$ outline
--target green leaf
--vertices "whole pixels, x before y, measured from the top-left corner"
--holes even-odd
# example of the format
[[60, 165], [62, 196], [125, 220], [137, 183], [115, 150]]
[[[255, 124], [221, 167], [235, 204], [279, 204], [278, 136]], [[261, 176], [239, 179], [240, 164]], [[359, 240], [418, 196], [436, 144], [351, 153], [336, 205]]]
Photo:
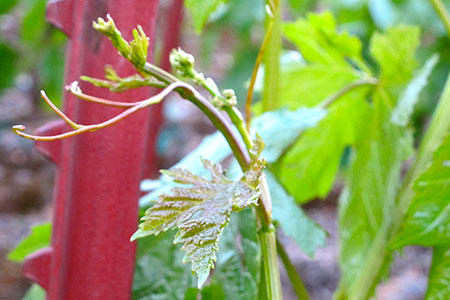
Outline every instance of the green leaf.
[[46, 293], [44, 289], [42, 288], [37, 284], [32, 284], [30, 288], [27, 291], [22, 299], [23, 300], [42, 300], [46, 299]]
[[433, 261], [430, 270], [430, 272], [427, 293], [426, 292], [425, 300], [443, 300], [450, 299], [450, 249], [448, 245], [443, 246], [435, 247], [433, 251]]
[[415, 56], [415, 52], [420, 42], [420, 31], [419, 27], [407, 26], [403, 25], [389, 28], [385, 34], [376, 33], [372, 36], [370, 44], [370, 52], [377, 62], [381, 69], [381, 74], [380, 78], [385, 86], [404, 84], [412, 77], [412, 73], [416, 68], [418, 64]]
[[419, 95], [420, 93], [426, 85], [429, 77], [433, 69], [437, 63], [439, 59], [439, 55], [434, 55], [428, 59], [422, 69], [418, 70], [415, 76], [408, 84], [406, 88], [401, 95], [395, 108], [392, 114], [391, 121], [395, 124], [402, 126], [406, 126], [413, 112], [413, 109], [418, 100]]
[[342, 65], [330, 65], [315, 63], [306, 65], [296, 64], [281, 74], [282, 79], [281, 82], [280, 96], [282, 103], [291, 109], [296, 109], [301, 106], [305, 106], [310, 107], [318, 104], [327, 97], [337, 91], [343, 88], [348, 84], [360, 78], [361, 74], [348, 66]]
[[133, 299], [140, 300], [154, 300], [183, 299], [193, 292], [191, 290], [198, 291], [194, 286], [195, 280], [188, 266], [182, 262], [183, 254], [180, 250], [180, 246], [174, 245], [173, 240], [174, 236], [174, 232], [165, 232], [156, 237], [151, 236], [138, 240], [138, 252], [134, 274], [133, 291]]
[[281, 226], [286, 235], [294, 239], [299, 246], [308, 256], [312, 257], [317, 249], [325, 245], [327, 235], [323, 229], [318, 224], [311, 220], [295, 202], [294, 198], [287, 193], [283, 187], [277, 181], [274, 175], [267, 171], [265, 172], [272, 200], [273, 210], [273, 217]]
[[346, 58], [351, 58], [357, 60], [361, 60], [361, 50], [362, 46], [360, 40], [346, 32], [338, 32], [337, 29], [336, 21], [331, 12], [327, 11], [319, 14], [308, 14], [306, 19], [300, 19], [295, 22], [284, 25], [284, 33], [288, 39], [298, 47], [305, 60], [309, 62], [315, 62], [328, 65], [348, 65]]
[[216, 11], [220, 4], [227, 2], [227, 0], [185, 0], [185, 5], [191, 12], [193, 20], [195, 30], [197, 33], [201, 33], [203, 27], [212, 13]]
[[390, 106], [391, 101], [382, 89], [374, 95], [374, 102], [371, 111], [366, 120], [365, 125], [361, 130], [363, 137], [356, 146], [356, 156], [349, 171], [346, 188], [340, 199], [339, 215], [340, 241], [341, 245], [340, 258], [343, 279], [342, 286], [351, 287], [365, 265], [367, 257], [377, 235], [382, 229], [393, 221], [396, 195], [399, 186], [402, 163], [412, 154], [412, 136], [410, 131], [406, 128], [398, 126], [390, 122], [392, 108]]
[[395, 247], [410, 245], [421, 245], [425, 246], [446, 245], [450, 244], [450, 135], [448, 135], [434, 154], [434, 159], [431, 165], [416, 181], [414, 185], [414, 190], [415, 194], [409, 207], [400, 231], [395, 242]]
[[[132, 240], [150, 235], [155, 235], [172, 228], [177, 227], [178, 231], [174, 242], [183, 244], [182, 249], [186, 251], [184, 262], [192, 261], [192, 271], [196, 273], [198, 278], [198, 287], [202, 286], [208, 277], [210, 269], [214, 267], [214, 263], [218, 249], [219, 241], [222, 231], [229, 222], [231, 212], [241, 210], [256, 203], [259, 195], [259, 179], [264, 163], [255, 156], [248, 170], [239, 182], [234, 182], [225, 177], [222, 168], [218, 165], [206, 160], [202, 160], [205, 167], [211, 174], [211, 181], [183, 169], [173, 169], [164, 173], [180, 183], [193, 185], [190, 187], [173, 188], [170, 195], [161, 195], [153, 206], [147, 210], [138, 231], [133, 235]], [[255, 143], [255, 150], [259, 155], [262, 150], [262, 141]]]
[[369, 109], [368, 105], [365, 100], [365, 96], [366, 90], [361, 89], [356, 92], [351, 93], [330, 108], [329, 112], [325, 118], [315, 127], [305, 132], [299, 140], [289, 150], [282, 158], [278, 164], [276, 173], [278, 178], [288, 191], [298, 202], [303, 203], [317, 197], [323, 198], [328, 194], [333, 185], [337, 173], [339, 169], [341, 158], [345, 148], [350, 145], [354, 145], [358, 137], [360, 129], [367, 121]]
[[38, 225], [31, 228], [31, 234], [19, 243], [19, 244], [13, 251], [8, 254], [8, 259], [15, 261], [23, 261], [27, 255], [31, 254], [35, 251], [50, 245], [51, 231], [52, 226], [51, 223], [43, 223], [45, 224]]

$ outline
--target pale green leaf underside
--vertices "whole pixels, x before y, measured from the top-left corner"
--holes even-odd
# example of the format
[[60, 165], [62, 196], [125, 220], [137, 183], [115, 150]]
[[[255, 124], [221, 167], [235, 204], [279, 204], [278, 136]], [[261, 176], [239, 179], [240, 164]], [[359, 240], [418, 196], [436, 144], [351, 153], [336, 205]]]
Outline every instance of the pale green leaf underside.
[[407, 213], [400, 232], [396, 239], [395, 246], [397, 247], [414, 244], [416, 245], [431, 246], [442, 244], [448, 245], [450, 242], [450, 134], [444, 140], [440, 147], [436, 150], [432, 164], [416, 181], [414, 187], [415, 194]]
[[231, 211], [237, 211], [256, 203], [259, 193], [258, 186], [260, 173], [262, 169], [262, 162], [256, 159], [251, 163], [250, 171], [245, 173], [241, 181], [233, 182], [226, 178], [220, 166], [203, 159], [204, 166], [211, 173], [211, 181], [193, 174], [187, 170], [179, 169], [174, 169], [164, 172], [178, 182], [192, 185], [188, 187], [176, 187], [172, 189], [170, 195], [161, 195], [153, 206], [147, 210], [138, 231], [133, 235], [132, 240], [150, 235], [156, 235], [162, 232], [175, 227], [178, 229], [174, 242], [183, 245], [181, 249], [186, 252], [184, 261], [192, 263], [192, 271], [196, 273], [198, 278], [198, 286], [201, 287], [208, 277], [211, 268], [213, 268], [219, 243], [219, 239], [224, 228], [229, 223]]
[[266, 170], [266, 176], [272, 200], [273, 210], [273, 217], [281, 226], [285, 234], [293, 239], [308, 256], [312, 257], [317, 249], [325, 245], [327, 234], [320, 226], [309, 218], [293, 199], [277, 181], [274, 175]]

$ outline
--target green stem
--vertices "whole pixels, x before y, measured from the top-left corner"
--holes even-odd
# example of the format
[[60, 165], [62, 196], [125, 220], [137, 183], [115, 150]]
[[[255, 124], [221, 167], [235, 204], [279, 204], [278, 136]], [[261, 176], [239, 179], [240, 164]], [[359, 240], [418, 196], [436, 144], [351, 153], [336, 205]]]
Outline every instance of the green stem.
[[260, 244], [261, 242], [262, 257], [264, 276], [266, 284], [265, 287], [266, 287], [267, 299], [272, 300], [282, 300], [281, 282], [280, 281], [277, 253], [276, 240], [275, 229], [273, 225], [269, 227], [264, 227], [259, 230]]
[[280, 103], [279, 100], [280, 64], [279, 62], [281, 50], [281, 11], [282, 5], [280, 4], [280, 0], [274, 0], [273, 11], [273, 19], [269, 18], [267, 22], [273, 22], [271, 29], [271, 32], [264, 58], [265, 67], [264, 86], [264, 90], [262, 102], [263, 111], [268, 111], [277, 109]]
[[441, 0], [430, 0], [430, 1], [444, 24], [445, 27], [448, 35], [450, 39], [450, 16], [445, 7], [445, 6]]
[[289, 257], [284, 249], [282, 245], [277, 238], [277, 248], [278, 254], [280, 258], [284, 265], [293, 288], [299, 300], [309, 300], [310, 298], [306, 288], [302, 280], [289, 258]]

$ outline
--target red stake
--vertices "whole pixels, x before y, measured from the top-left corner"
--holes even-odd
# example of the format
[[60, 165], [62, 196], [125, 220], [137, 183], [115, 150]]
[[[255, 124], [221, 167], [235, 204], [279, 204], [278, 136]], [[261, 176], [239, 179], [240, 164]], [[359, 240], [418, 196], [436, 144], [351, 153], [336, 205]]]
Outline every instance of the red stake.
[[[147, 145], [154, 150], [155, 140], [147, 141], [148, 133], [147, 120], [152, 111], [147, 109], [139, 112], [112, 127], [58, 141], [36, 143], [37, 147], [59, 165], [54, 196], [55, 206], [51, 246], [28, 256], [25, 265], [25, 275], [47, 289], [47, 300], [115, 300], [130, 299], [135, 259], [135, 244], [128, 241], [137, 227], [138, 198], [142, 167]], [[141, 24], [148, 36], [153, 37], [157, 12], [158, 0], [59, 0], [48, 2], [47, 19], [70, 37], [67, 47], [65, 84], [69, 83], [84, 75], [102, 78], [104, 65], [110, 64], [122, 75], [129, 75], [134, 72], [131, 64], [119, 56], [106, 37], [92, 29], [92, 21], [110, 13], [128, 41], [132, 39], [131, 33], [136, 24]], [[77, 122], [88, 124], [101, 122], [119, 113], [121, 109], [108, 107], [79, 100], [66, 92], [64, 96], [64, 110], [68, 116]], [[118, 94], [111, 93], [104, 89], [96, 88], [86, 83], [80, 83], [86, 93], [114, 100], [133, 101], [149, 98], [149, 89], [140, 89]], [[67, 125], [57, 121], [41, 128], [39, 134], [48, 135], [70, 130]], [[155, 161], [146, 161], [155, 168]]]

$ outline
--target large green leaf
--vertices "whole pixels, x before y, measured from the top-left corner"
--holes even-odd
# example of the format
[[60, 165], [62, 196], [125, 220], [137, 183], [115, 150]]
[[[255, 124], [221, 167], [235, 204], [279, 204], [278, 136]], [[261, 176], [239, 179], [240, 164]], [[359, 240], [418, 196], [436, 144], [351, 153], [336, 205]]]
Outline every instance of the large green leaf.
[[325, 245], [327, 235], [323, 229], [318, 224], [311, 220], [295, 202], [294, 198], [287, 193], [283, 187], [277, 181], [274, 175], [266, 170], [266, 176], [272, 200], [273, 210], [273, 217], [276, 222], [280, 224], [285, 234], [293, 239], [308, 256], [312, 257], [317, 249], [318, 248]]
[[15, 261], [23, 261], [27, 255], [31, 254], [35, 251], [50, 245], [51, 231], [52, 226], [51, 223], [46, 223], [32, 227], [31, 234], [24, 239], [13, 251], [8, 254], [8, 259]]
[[201, 32], [203, 27], [207, 21], [210, 15], [218, 8], [220, 4], [228, 1], [226, 0], [185, 0], [185, 5], [191, 12], [195, 29], [197, 33]]
[[365, 90], [359, 90], [340, 100], [341, 101], [331, 107], [326, 117], [315, 127], [305, 132], [298, 142], [293, 146], [289, 150], [279, 163], [277, 175], [290, 194], [299, 202], [306, 202], [316, 197], [325, 197], [329, 192], [334, 182], [344, 150], [347, 146], [352, 145], [356, 142], [358, 131], [366, 121], [368, 110], [368, 105], [365, 100]]
[[255, 143], [255, 156], [249, 168], [244, 174], [240, 181], [234, 182], [226, 178], [220, 165], [203, 160], [204, 167], [211, 173], [211, 181], [193, 174], [189, 171], [182, 169], [174, 169], [164, 172], [179, 183], [193, 185], [189, 187], [172, 188], [171, 195], [161, 195], [153, 206], [147, 210], [137, 231], [131, 239], [141, 238], [150, 235], [155, 235], [175, 227], [179, 230], [173, 242], [183, 244], [182, 249], [186, 251], [184, 260], [192, 263], [192, 271], [196, 273], [198, 278], [198, 287], [202, 286], [208, 277], [210, 270], [214, 265], [219, 244], [219, 240], [223, 230], [229, 223], [231, 212], [241, 210], [256, 203], [259, 195], [259, 180], [264, 163], [258, 158], [263, 148], [261, 140]]
[[376, 33], [372, 36], [370, 44], [370, 52], [377, 62], [381, 69], [381, 74], [380, 78], [385, 86], [389, 86], [407, 83], [411, 77], [418, 64], [414, 54], [420, 42], [420, 31], [419, 27], [407, 26], [397, 26], [388, 29], [386, 33]]
[[[281, 97], [283, 104], [291, 108], [295, 108], [299, 106], [314, 106], [319, 104], [324, 100], [356, 80], [369, 76], [354, 66], [362, 66], [367, 71], [362, 62], [360, 41], [346, 32], [339, 32], [334, 18], [330, 12], [325, 12], [320, 14], [309, 14], [307, 18], [298, 20], [294, 23], [287, 24], [284, 28], [285, 35], [298, 47], [306, 62], [294, 64], [282, 74], [282, 82]], [[367, 111], [367, 105], [365, 100], [368, 88], [360, 88], [341, 97], [336, 104], [331, 105], [329, 113], [318, 125], [304, 133], [302, 137], [292, 146], [276, 167], [276, 174], [288, 191], [299, 202], [305, 202], [316, 197], [325, 197], [329, 192], [334, 182], [344, 150], [347, 146], [354, 144], [356, 132]], [[350, 58], [355, 64], [349, 63]]]
[[319, 14], [308, 14], [306, 19], [300, 19], [295, 22], [284, 25], [284, 33], [288, 39], [298, 47], [302, 55], [306, 61], [330, 65], [334, 65], [338, 64], [345, 65], [349, 65], [345, 58], [352, 58], [357, 60], [361, 60], [361, 50], [362, 46], [360, 40], [346, 32], [338, 32], [336, 22], [331, 12], [327, 11]]
[[445, 300], [450, 299], [450, 249], [448, 245], [443, 246], [435, 247], [433, 251], [433, 261], [430, 270], [428, 289], [424, 300]]
[[396, 196], [400, 181], [400, 176], [402, 164], [412, 153], [412, 136], [410, 131], [406, 128], [398, 126], [390, 122], [392, 108], [390, 105], [391, 101], [382, 89], [374, 97], [373, 106], [364, 126], [360, 131], [364, 133], [360, 141], [356, 146], [356, 156], [349, 171], [346, 188], [340, 200], [339, 216], [340, 242], [341, 246], [340, 257], [340, 264], [342, 271], [342, 286], [349, 288], [358, 277], [366, 262], [368, 254], [380, 230], [392, 222]]
[[295, 109], [301, 106], [305, 106], [309, 107], [317, 105], [328, 96], [341, 89], [351, 82], [356, 80], [361, 77], [361, 73], [345, 65], [330, 65], [315, 63], [304, 65], [296, 63], [281, 74], [282, 79], [280, 83], [281, 84], [280, 95], [283, 104], [291, 109]]
[[414, 185], [414, 190], [415, 194], [410, 205], [398, 236], [395, 243], [396, 247], [414, 244], [426, 246], [445, 245], [450, 244], [450, 136], [449, 134], [434, 154], [434, 159], [431, 165], [416, 181]]

